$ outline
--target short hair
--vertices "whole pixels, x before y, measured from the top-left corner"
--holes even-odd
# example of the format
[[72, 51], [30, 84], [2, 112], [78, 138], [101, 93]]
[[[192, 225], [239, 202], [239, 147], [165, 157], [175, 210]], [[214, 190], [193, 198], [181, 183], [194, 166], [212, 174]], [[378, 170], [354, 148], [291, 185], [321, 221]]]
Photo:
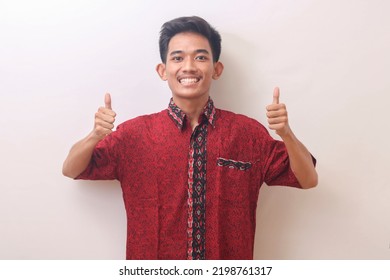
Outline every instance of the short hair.
[[206, 21], [204, 19], [197, 16], [193, 16], [191, 17], [180, 17], [167, 22], [162, 25], [160, 33], [159, 44], [160, 56], [163, 63], [166, 63], [168, 52], [168, 46], [171, 39], [173, 37], [177, 34], [185, 32], [193, 32], [201, 35], [205, 37], [208, 41], [210, 45], [212, 52], [213, 61], [217, 62], [219, 59], [221, 51], [221, 37], [217, 30], [214, 28]]

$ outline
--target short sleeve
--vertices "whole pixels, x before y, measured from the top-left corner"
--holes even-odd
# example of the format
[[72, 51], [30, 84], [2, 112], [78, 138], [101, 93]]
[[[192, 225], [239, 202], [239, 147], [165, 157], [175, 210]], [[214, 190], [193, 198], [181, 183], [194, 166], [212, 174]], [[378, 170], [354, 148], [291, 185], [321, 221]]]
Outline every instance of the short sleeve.
[[[302, 188], [291, 168], [288, 154], [287, 149], [284, 142], [277, 140], [273, 139], [267, 131], [266, 136], [265, 153], [266, 157], [264, 169], [264, 181], [267, 185], [272, 186], [278, 185], [279, 186], [289, 186], [293, 187]], [[314, 166], [316, 165], [316, 159], [311, 155]]]
[[268, 155], [265, 166], [265, 176], [264, 180], [266, 184], [270, 186], [275, 185], [284, 186], [288, 186], [300, 188], [301, 187], [290, 166], [290, 162], [285, 144], [281, 141], [275, 140], [273, 139], [268, 141], [267, 145]]
[[86, 169], [78, 176], [77, 175], [76, 179], [96, 180], [111, 180], [118, 179], [118, 162], [119, 164], [118, 151], [120, 150], [121, 138], [121, 133], [119, 125], [116, 131], [107, 136], [97, 144], [95, 148], [90, 162]]

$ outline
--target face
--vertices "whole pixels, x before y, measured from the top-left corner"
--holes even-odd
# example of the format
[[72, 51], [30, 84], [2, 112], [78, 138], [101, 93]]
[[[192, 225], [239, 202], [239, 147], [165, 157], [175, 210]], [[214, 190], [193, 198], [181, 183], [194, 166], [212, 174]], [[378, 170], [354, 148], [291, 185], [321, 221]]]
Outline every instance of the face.
[[171, 38], [168, 46], [168, 50], [166, 64], [158, 64], [157, 71], [162, 80], [167, 81], [173, 95], [174, 100], [181, 99], [190, 99], [207, 100], [209, 95], [209, 90], [213, 79], [218, 79], [222, 73], [223, 69], [223, 65], [219, 62], [213, 62], [211, 47], [207, 39], [200, 34], [185, 32], [187, 33], [180, 33]]

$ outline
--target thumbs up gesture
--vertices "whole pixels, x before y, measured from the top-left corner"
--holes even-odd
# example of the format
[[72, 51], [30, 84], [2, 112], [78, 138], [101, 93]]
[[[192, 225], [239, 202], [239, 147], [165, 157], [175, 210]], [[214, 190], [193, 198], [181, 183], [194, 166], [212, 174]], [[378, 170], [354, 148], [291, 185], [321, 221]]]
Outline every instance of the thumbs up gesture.
[[280, 92], [278, 87], [277, 86], [274, 90], [273, 95], [273, 100], [272, 104], [271, 104], [266, 107], [267, 113], [267, 117], [269, 126], [268, 126], [270, 130], [275, 130], [276, 133], [283, 138], [285, 136], [289, 133], [291, 132], [288, 122], [288, 117], [286, 108], [285, 104], [281, 103], [279, 103]]
[[105, 98], [105, 105], [104, 107], [100, 107], [96, 113], [95, 114], [95, 120], [93, 134], [100, 140], [111, 133], [112, 133], [112, 129], [114, 128], [114, 125], [116, 114], [112, 109], [111, 102], [111, 97], [109, 93], [106, 93]]

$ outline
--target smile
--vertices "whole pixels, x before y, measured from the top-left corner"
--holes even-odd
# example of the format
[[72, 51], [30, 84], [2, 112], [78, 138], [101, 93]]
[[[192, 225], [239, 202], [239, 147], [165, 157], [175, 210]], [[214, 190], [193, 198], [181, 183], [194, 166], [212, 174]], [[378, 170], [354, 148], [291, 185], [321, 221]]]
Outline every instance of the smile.
[[179, 82], [184, 85], [194, 84], [198, 82], [199, 82], [200, 79], [198, 78], [182, 78], [178, 80], [180, 81]]

